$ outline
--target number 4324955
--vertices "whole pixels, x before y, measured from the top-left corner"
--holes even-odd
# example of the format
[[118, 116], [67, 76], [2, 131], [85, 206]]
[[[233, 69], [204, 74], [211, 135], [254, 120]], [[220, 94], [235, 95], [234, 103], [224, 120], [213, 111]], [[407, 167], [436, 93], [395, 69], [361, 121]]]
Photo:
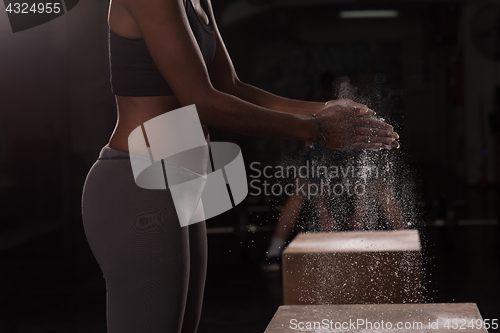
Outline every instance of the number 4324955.
[[57, 2], [55, 3], [33, 3], [30, 7], [28, 3], [9, 3], [5, 10], [9, 13], [16, 13], [14, 14], [23, 13], [37, 13], [41, 14], [44, 13], [48, 14], [53, 13], [61, 13], [61, 3]]
[[461, 329], [482, 329], [483, 327], [486, 329], [490, 329], [490, 328], [494, 330], [498, 329], [499, 325], [496, 319], [488, 319], [480, 320], [482, 319], [472, 320], [469, 321], [464, 319], [447, 319], [443, 326], [448, 329], [460, 330]]

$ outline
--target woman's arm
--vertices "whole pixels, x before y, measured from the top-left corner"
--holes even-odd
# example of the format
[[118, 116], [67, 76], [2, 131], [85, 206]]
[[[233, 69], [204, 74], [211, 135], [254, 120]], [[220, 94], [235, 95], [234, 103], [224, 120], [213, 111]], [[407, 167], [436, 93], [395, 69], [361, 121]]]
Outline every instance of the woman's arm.
[[[243, 100], [235, 96], [218, 90], [213, 86], [195, 38], [190, 28], [182, 0], [123, 0], [125, 5], [137, 23], [150, 53], [158, 68], [167, 81], [182, 106], [195, 104], [201, 121], [204, 124], [244, 134], [262, 136], [316, 140], [318, 132], [315, 119], [309, 116], [273, 110]], [[344, 148], [347, 142], [350, 147], [369, 148], [378, 148], [383, 143], [391, 142], [387, 132], [391, 127], [383, 122], [362, 116], [369, 112], [367, 108], [358, 104], [341, 106], [342, 113], [332, 109], [335, 114], [323, 112], [324, 124], [329, 140], [323, 144], [332, 148]], [[336, 115], [350, 118], [340, 132], [328, 119], [333, 120]], [[355, 117], [343, 115], [343, 112], [359, 116]]]
[[[362, 148], [366, 146], [357, 144], [359, 142], [368, 142], [365, 140], [372, 140], [372, 142], [380, 142], [375, 136], [388, 136], [385, 131], [369, 130], [365, 128], [362, 130], [351, 128], [349, 116], [339, 117], [337, 113], [331, 117], [332, 110], [346, 113], [352, 116], [357, 114], [353, 108], [360, 107], [360, 104], [345, 100], [333, 100], [325, 103], [294, 100], [278, 96], [248, 84], [241, 82], [236, 73], [231, 59], [218, 29], [216, 22], [214, 22], [214, 29], [216, 37], [216, 50], [214, 58], [208, 67], [211, 81], [215, 88], [237, 97], [248, 102], [270, 109], [298, 115], [308, 115], [317, 114], [320, 119], [326, 117], [329, 127], [333, 126], [337, 132], [344, 129], [344, 133], [336, 133], [334, 130], [329, 133], [330, 140], [335, 137], [340, 140], [344, 140], [344, 149], [355, 148]], [[398, 141], [393, 141], [390, 145], [395, 148], [399, 147]], [[396, 132], [390, 135], [395, 139], [400, 138]], [[393, 132], [392, 125], [383, 129], [388, 129]], [[213, 18], [213, 12], [210, 5], [210, 14]], [[384, 145], [385, 149], [390, 147]], [[367, 123], [366, 127], [371, 127]], [[357, 126], [366, 126], [358, 124]], [[348, 136], [350, 132], [352, 136]], [[326, 146], [330, 145], [322, 143]]]
[[237, 80], [233, 91], [235, 96], [255, 104], [266, 107], [270, 109], [296, 114], [312, 115], [317, 113], [326, 107], [326, 102], [315, 102], [296, 100], [278, 96], [246, 83]]
[[[281, 97], [240, 81], [236, 73], [229, 54], [218, 29], [217, 24], [214, 19], [214, 31], [216, 38], [216, 51], [212, 62], [208, 65], [208, 69], [211, 81], [214, 87], [219, 90], [230, 94], [248, 102], [270, 109], [295, 114], [309, 115], [314, 114], [325, 108], [325, 103], [295, 100]], [[214, 18], [212, 9], [210, 4], [210, 15]]]

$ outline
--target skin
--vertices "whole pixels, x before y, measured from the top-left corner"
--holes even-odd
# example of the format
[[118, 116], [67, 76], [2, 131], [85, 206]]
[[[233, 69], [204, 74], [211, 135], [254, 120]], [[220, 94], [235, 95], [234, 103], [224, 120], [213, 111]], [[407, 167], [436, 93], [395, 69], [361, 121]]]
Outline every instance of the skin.
[[[192, 1], [194, 8], [205, 24], [209, 22], [207, 14], [198, 0], [147, 0], [147, 2], [134, 0], [112, 0], [109, 9], [108, 24], [115, 33], [126, 38], [137, 39], [144, 39], [150, 53], [158, 68], [174, 92], [175, 96], [144, 96], [138, 97], [116, 96], [118, 120], [109, 142], [111, 148], [128, 152], [128, 135], [144, 122], [169, 111], [188, 105], [195, 104], [206, 135], [208, 136], [207, 125], [247, 135], [297, 139], [316, 141], [319, 135], [316, 121], [311, 115], [315, 113], [325, 131], [326, 140], [320, 140], [321, 145], [331, 148], [344, 150], [351, 149], [381, 149], [383, 145], [398, 148], [397, 135], [391, 126], [372, 117], [375, 113], [365, 106], [349, 100], [335, 100], [324, 103], [293, 100], [277, 96], [240, 81], [237, 76], [214, 19], [214, 27], [217, 45], [214, 60], [206, 67], [200, 51], [189, 25], [185, 10], [186, 1]], [[213, 16], [210, 0], [208, 1], [210, 15]]]

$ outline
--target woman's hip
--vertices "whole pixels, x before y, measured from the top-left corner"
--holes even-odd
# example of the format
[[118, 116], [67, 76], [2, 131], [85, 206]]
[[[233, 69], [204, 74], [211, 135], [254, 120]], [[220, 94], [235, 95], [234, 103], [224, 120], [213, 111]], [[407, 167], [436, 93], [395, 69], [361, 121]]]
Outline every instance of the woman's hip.
[[[127, 157], [128, 153], [115, 150], [105, 146], [101, 151], [99, 158], [90, 169], [86, 178], [82, 195], [82, 214], [85, 233], [90, 246], [99, 262], [105, 262], [112, 257], [114, 252], [118, 254], [136, 247], [142, 248], [146, 241], [150, 248], [162, 249], [167, 253], [171, 251], [185, 251], [189, 241], [189, 229], [181, 226], [176, 212], [171, 193], [168, 189], [159, 190], [145, 189], [136, 185], [130, 161]], [[157, 245], [151, 247], [152, 243]], [[102, 256], [106, 255], [106, 260]]]

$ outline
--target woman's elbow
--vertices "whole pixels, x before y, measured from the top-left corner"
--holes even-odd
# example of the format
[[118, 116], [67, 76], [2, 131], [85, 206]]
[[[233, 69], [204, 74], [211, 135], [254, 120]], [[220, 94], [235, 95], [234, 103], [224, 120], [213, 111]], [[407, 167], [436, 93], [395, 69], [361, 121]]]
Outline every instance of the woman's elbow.
[[178, 100], [181, 106], [186, 106], [190, 105], [195, 104], [197, 108], [202, 107], [213, 104], [214, 99], [216, 99], [216, 95], [220, 92], [212, 86], [207, 87], [202, 87], [192, 88], [187, 91], [180, 94], [176, 94]]
[[213, 121], [217, 118], [217, 111], [224, 108], [224, 93], [219, 91], [214, 88], [200, 91], [193, 91], [191, 96], [179, 100], [182, 106], [186, 106], [194, 104], [196, 108], [201, 123], [211, 126]]
[[236, 76], [232, 76], [225, 79], [221, 82], [214, 82], [214, 84], [215, 88], [221, 92], [223, 92], [232, 95], [237, 95], [237, 90], [240, 86], [241, 85], [241, 81]]

